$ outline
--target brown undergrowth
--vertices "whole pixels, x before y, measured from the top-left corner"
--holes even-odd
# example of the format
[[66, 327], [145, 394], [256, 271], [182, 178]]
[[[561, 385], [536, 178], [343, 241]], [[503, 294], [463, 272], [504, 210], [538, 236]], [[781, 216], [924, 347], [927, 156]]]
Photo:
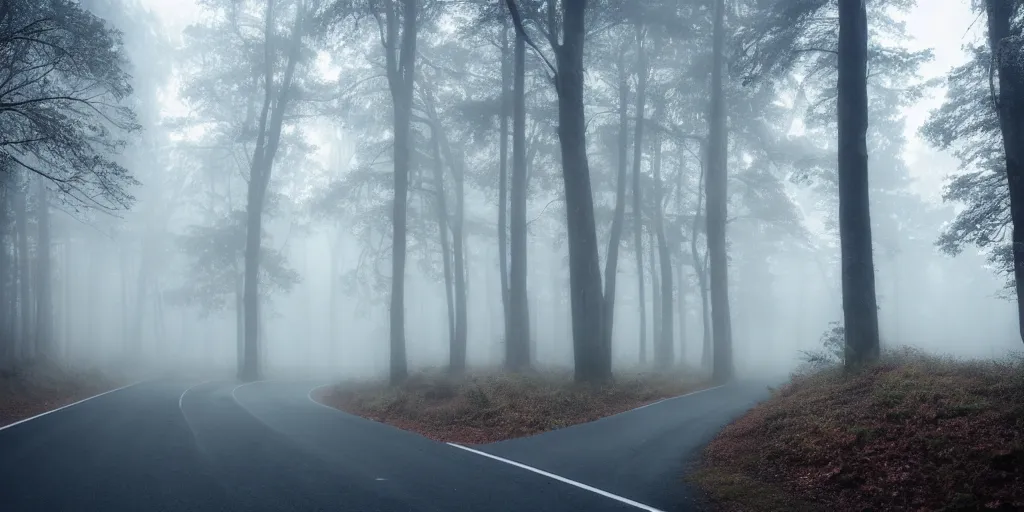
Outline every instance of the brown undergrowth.
[[71, 370], [48, 364], [37, 364], [16, 369], [0, 372], [0, 426], [7, 425], [78, 401], [116, 387], [116, 382], [95, 372]]
[[1024, 360], [1015, 358], [999, 361], [964, 361], [928, 356], [911, 350], [888, 356], [882, 363], [851, 376], [835, 368], [795, 377], [769, 399], [723, 430], [705, 451], [702, 467], [693, 478], [717, 507], [724, 510], [937, 511], [1024, 510]]
[[548, 371], [519, 375], [490, 372], [473, 373], [461, 378], [450, 377], [439, 371], [429, 371], [411, 376], [402, 386], [388, 387], [384, 382], [362, 383], [345, 383], [326, 389], [317, 397], [321, 402], [353, 414], [415, 432], [437, 441], [479, 444], [525, 436], [598, 419], [663, 399], [706, 387], [700, 379], [682, 374], [655, 374], [633, 373], [619, 375], [612, 384], [597, 387], [573, 384], [570, 372]]

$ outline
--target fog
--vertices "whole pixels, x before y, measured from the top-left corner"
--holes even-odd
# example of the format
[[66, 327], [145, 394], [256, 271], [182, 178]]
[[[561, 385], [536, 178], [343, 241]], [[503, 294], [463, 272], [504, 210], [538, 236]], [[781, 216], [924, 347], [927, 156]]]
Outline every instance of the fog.
[[[120, 32], [132, 93], [118, 100], [133, 109], [140, 129], [112, 135], [125, 141], [113, 159], [139, 182], [119, 181], [134, 201], [109, 201], [93, 183], [51, 181], [8, 161], [4, 162], [3, 335], [8, 340], [4, 365], [33, 358], [47, 336], [57, 359], [68, 364], [127, 369], [143, 374], [166, 371], [236, 374], [244, 352], [243, 292], [249, 186], [261, 103], [265, 2], [214, 0], [82, 0], [80, 4]], [[308, 20], [289, 104], [263, 203], [258, 328], [259, 377], [383, 378], [390, 370], [394, 109], [378, 22], [359, 1], [333, 13], [330, 2], [306, 0]], [[1021, 346], [1015, 299], [998, 242], [975, 244], [952, 226], [972, 204], [942, 198], [943, 187], [975, 169], [955, 148], [935, 147], [920, 131], [946, 99], [946, 75], [971, 57], [960, 47], [985, 40], [970, 11], [942, 16], [930, 6], [889, 12], [905, 26], [873, 34], [873, 43], [905, 51], [935, 50], [917, 66], [881, 70], [873, 77], [868, 138], [876, 286], [882, 347], [908, 346], [964, 357], [999, 357]], [[427, 2], [419, 29], [410, 151], [404, 333], [409, 370], [449, 366], [456, 313], [450, 304], [456, 261], [450, 254], [462, 230], [468, 368], [498, 367], [506, 361], [506, 324], [498, 231], [501, 153], [502, 37], [515, 38], [510, 22], [495, 21], [497, 2]], [[772, 87], [742, 84], [743, 11], [727, 15], [737, 40], [727, 44], [734, 59], [726, 80], [729, 129], [727, 250], [733, 357], [737, 375], [780, 374], [800, 365], [804, 351], [821, 349], [821, 335], [843, 318], [835, 175], [834, 79], [812, 73], [813, 64], [799, 64]], [[646, 117], [654, 120], [646, 131], [640, 170], [644, 188], [643, 275], [638, 277], [631, 181], [626, 182], [624, 223], [619, 246], [611, 351], [615, 371], [653, 364], [662, 300], [673, 301], [672, 364], [694, 372], [707, 371], [700, 271], [706, 271], [701, 147], [680, 134], [706, 133], [708, 28], [696, 20], [683, 36], [663, 26], [644, 33], [650, 65]], [[558, 139], [558, 99], [541, 53], [554, 62], [538, 21], [527, 22], [539, 48], [527, 47], [525, 57], [525, 258], [529, 353], [533, 367], [573, 367], [574, 351], [565, 197]], [[632, 23], [613, 24], [587, 36], [585, 91], [587, 143], [601, 273], [605, 273], [620, 161], [634, 173], [637, 31]], [[275, 80], [283, 81], [296, 2], [279, 0], [274, 28], [278, 41]], [[628, 75], [626, 146], [619, 146], [619, 71]], [[671, 254], [672, 297], [661, 295], [660, 245]], [[515, 185], [510, 115], [507, 160], [510, 191]], [[444, 185], [445, 225], [439, 231], [437, 183]], [[43, 243], [48, 243], [49, 276], [40, 262]], [[49, 222], [49, 239], [40, 242], [41, 223]]]

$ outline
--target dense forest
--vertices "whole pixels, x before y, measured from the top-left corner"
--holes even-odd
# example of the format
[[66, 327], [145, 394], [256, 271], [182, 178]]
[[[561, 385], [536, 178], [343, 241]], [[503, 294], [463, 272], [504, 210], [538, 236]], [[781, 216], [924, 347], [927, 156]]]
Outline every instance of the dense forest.
[[[1024, 276], [1024, 114], [1020, 2], [995, 0], [969, 2], [977, 20], [965, 42], [968, 59], [938, 77], [922, 75], [934, 53], [912, 46], [906, 23], [913, 0], [200, 0], [178, 31], [142, 0], [4, 0], [0, 5], [0, 362], [6, 370], [40, 360], [153, 368], [229, 368], [244, 380], [296, 370], [405, 380], [416, 369], [441, 366], [456, 376], [474, 367], [502, 366], [513, 373], [546, 366], [572, 367], [576, 381], [601, 383], [624, 367], [685, 368], [722, 382], [760, 370], [788, 369], [830, 332], [845, 340], [843, 359], [850, 368], [873, 362], [886, 345], [907, 344], [983, 357], [1018, 347]], [[907, 155], [914, 139], [958, 158], [960, 169], [913, 169]], [[920, 127], [908, 126], [907, 112], [929, 98], [945, 98]], [[925, 196], [915, 185], [922, 175], [944, 181], [944, 201]]]

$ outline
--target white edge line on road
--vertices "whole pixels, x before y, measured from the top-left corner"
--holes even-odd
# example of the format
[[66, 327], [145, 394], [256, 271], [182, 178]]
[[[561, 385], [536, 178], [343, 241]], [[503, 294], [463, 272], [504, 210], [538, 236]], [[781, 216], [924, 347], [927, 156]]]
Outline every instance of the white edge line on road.
[[445, 443], [451, 446], [464, 450], [530, 471], [547, 477], [591, 492], [620, 502], [648, 512], [664, 512], [655, 508], [575, 481], [535, 468], [510, 460], [506, 459], [454, 443]]
[[336, 411], [340, 411], [335, 408], [318, 401], [312, 397], [315, 391], [335, 385], [334, 383], [329, 383], [312, 388], [307, 394], [307, 398], [313, 403], [319, 406], [327, 408]]
[[235, 403], [239, 406], [245, 409], [245, 408], [238, 399], [236, 395], [236, 391], [241, 388], [247, 386], [254, 384], [271, 381], [271, 378], [266, 380], [256, 380], [242, 383], [237, 385], [231, 390], [230, 395]]
[[15, 426], [56, 412], [108, 394], [110, 394], [140, 384], [146, 381], [139, 381], [134, 383], [123, 386], [92, 396], [86, 398], [67, 405], [62, 406], [58, 408], [44, 412], [40, 414], [11, 423], [0, 427], [0, 431], [11, 428]]
[[726, 385], [719, 385], [717, 386], [702, 389], [688, 393], [672, 397], [665, 398], [648, 404], [643, 405], [625, 412], [630, 412], [642, 409], [651, 406], [664, 402], [697, 394], [721, 388]]
[[200, 382], [189, 387], [180, 395], [178, 403], [179, 408], [180, 412], [184, 415], [183, 404], [183, 400], [186, 394], [193, 389], [213, 381], [211, 380], [207, 380]]

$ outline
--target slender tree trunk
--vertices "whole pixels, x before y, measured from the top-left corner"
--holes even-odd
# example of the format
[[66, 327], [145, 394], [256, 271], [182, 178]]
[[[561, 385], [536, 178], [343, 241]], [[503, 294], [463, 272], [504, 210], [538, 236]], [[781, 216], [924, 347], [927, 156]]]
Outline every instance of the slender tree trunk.
[[619, 108], [618, 163], [615, 210], [609, 238], [605, 270], [604, 308], [602, 313], [604, 322], [602, 337], [603, 349], [610, 354], [614, 324], [614, 311], [616, 292], [618, 258], [624, 223], [626, 186], [628, 169], [628, 105], [629, 85], [626, 58], [626, 44], [620, 47], [617, 66], [619, 82]]
[[646, 343], [646, 331], [647, 325], [646, 302], [643, 256], [643, 219], [641, 178], [646, 99], [646, 91], [649, 72], [649, 67], [644, 42], [645, 33], [642, 26], [638, 24], [636, 32], [637, 52], [637, 71], [638, 81], [635, 107], [636, 117], [633, 152], [632, 197], [632, 205], [634, 236], [634, 246], [636, 257], [636, 264], [638, 279], [639, 335], [639, 356], [641, 365], [647, 364]]
[[692, 263], [700, 290], [702, 329], [702, 345], [701, 368], [706, 371], [711, 369], [712, 362], [711, 357], [713, 352], [712, 341], [712, 327], [707, 270], [707, 252], [702, 258], [698, 253], [697, 239], [699, 232], [700, 220], [706, 217], [703, 199], [704, 195], [703, 191], [705, 179], [705, 166], [702, 161], [699, 176], [693, 221], [691, 227], [690, 246]]
[[[502, 76], [499, 154], [499, 187], [498, 210], [498, 248], [504, 330], [503, 340], [506, 344], [511, 337], [509, 327], [510, 309], [509, 299], [508, 234], [507, 204], [508, 192], [508, 148], [512, 79], [512, 51], [509, 46], [507, 21], [503, 21], [502, 38], [501, 72]], [[504, 11], [505, 0], [499, 0], [500, 7]]]
[[36, 352], [39, 357], [48, 360], [54, 360], [56, 356], [53, 335], [52, 271], [49, 202], [49, 195], [45, 183], [41, 180], [36, 180], [36, 188], [38, 243], [37, 251], [36, 282]]
[[714, 351], [713, 341], [712, 337], [713, 333], [712, 310], [707, 274], [708, 262], [708, 257], [706, 252], [702, 262], [694, 262], [701, 267], [699, 273], [700, 278], [702, 307], [702, 323], [703, 327], [702, 346], [702, 368], [706, 370], [712, 370], [712, 359]]
[[341, 289], [340, 264], [339, 260], [340, 258], [339, 249], [341, 245], [341, 230], [336, 225], [330, 244], [330, 271], [329, 328], [328, 341], [331, 364], [337, 364], [339, 355], [338, 352], [339, 339], [340, 335], [339, 329], [340, 303], [342, 293]]
[[12, 192], [9, 172], [0, 171], [0, 296], [4, 300], [0, 300], [0, 370], [10, 369], [13, 358], [13, 344], [15, 340], [14, 333], [11, 327], [12, 321], [9, 305], [13, 303], [16, 295], [15, 290], [10, 278], [13, 274], [10, 264], [11, 260], [9, 249], [9, 224], [8, 205]]
[[72, 329], [73, 309], [72, 305], [73, 301], [72, 293], [74, 289], [72, 284], [71, 269], [71, 255], [76, 253], [72, 249], [73, 238], [70, 232], [66, 232], [62, 258], [63, 274], [63, 289], [62, 293], [63, 303], [62, 311], [63, 333], [63, 337], [62, 357], [66, 360], [70, 360], [70, 349], [72, 345], [72, 338], [75, 331]]
[[527, 279], [526, 208], [527, 182], [526, 170], [525, 111], [525, 39], [517, 35], [514, 46], [513, 122], [512, 147], [512, 168], [510, 198], [510, 228], [509, 323], [510, 338], [506, 340], [506, 367], [512, 371], [520, 371], [529, 366], [530, 354]]
[[236, 329], [236, 348], [239, 374], [243, 373], [243, 363], [245, 359], [245, 333], [244, 277], [242, 273], [236, 271], [235, 309]]
[[662, 153], [662, 142], [660, 133], [655, 133], [653, 140], [652, 170], [654, 186], [655, 206], [653, 214], [655, 240], [652, 240], [652, 251], [656, 244], [660, 265], [660, 282], [652, 281], [652, 286], [656, 288], [660, 286], [660, 302], [654, 306], [659, 309], [657, 334], [654, 349], [655, 366], [662, 370], [670, 368], [674, 363], [673, 303], [672, 299], [673, 285], [671, 254], [666, 237], [664, 222], [664, 193], [661, 175]]
[[396, 57], [394, 49], [399, 38], [399, 25], [398, 14], [395, 10], [393, 0], [387, 0], [388, 12], [387, 47], [388, 75], [393, 104], [394, 118], [394, 199], [392, 219], [393, 226], [392, 271], [392, 281], [390, 307], [390, 352], [389, 379], [392, 384], [402, 383], [408, 376], [406, 352], [404, 299], [405, 267], [407, 252], [407, 213], [411, 149], [410, 130], [413, 96], [417, 25], [417, 0], [402, 0], [402, 10], [400, 50]]
[[726, 243], [727, 203], [727, 156], [728, 140], [726, 107], [723, 80], [725, 64], [725, 31], [724, 22], [725, 0], [715, 0], [713, 32], [713, 63], [712, 67], [708, 146], [708, 174], [706, 182], [707, 208], [707, 232], [712, 313], [712, 334], [714, 343], [713, 360], [713, 379], [722, 384], [733, 378], [731, 317], [728, 294], [728, 261]]
[[33, 336], [32, 329], [33, 312], [30, 282], [31, 282], [31, 269], [28, 239], [28, 217], [26, 191], [27, 186], [20, 183], [12, 188], [14, 201], [15, 227], [17, 234], [17, 252], [19, 268], [18, 279], [20, 294], [18, 302], [19, 306], [20, 322], [16, 342], [15, 359], [20, 362], [30, 356], [29, 343]]
[[279, 145], [285, 111], [288, 104], [292, 80], [299, 56], [305, 18], [304, 4], [300, 2], [289, 43], [287, 63], [277, 95], [277, 100], [273, 101], [273, 66], [274, 62], [272, 40], [273, 0], [268, 0], [265, 33], [266, 68], [264, 81], [265, 97], [260, 119], [257, 144], [252, 160], [249, 183], [247, 188], [246, 233], [246, 243], [244, 255], [244, 283], [243, 287], [245, 348], [240, 380], [253, 381], [259, 378], [261, 365], [259, 360], [260, 326], [259, 308], [260, 304], [258, 287], [262, 234], [262, 214], [274, 160]]
[[468, 313], [467, 309], [468, 291], [468, 272], [466, 262], [466, 254], [464, 224], [464, 206], [465, 202], [464, 179], [464, 170], [459, 163], [459, 170], [455, 173], [456, 197], [456, 210], [453, 225], [453, 240], [455, 287], [455, 337], [450, 360], [450, 366], [455, 373], [462, 373], [466, 370], [467, 363]]
[[[660, 361], [657, 360], [657, 352], [662, 349], [658, 346], [662, 343], [661, 322], [661, 315], [662, 311], [661, 304], [662, 299], [660, 285], [660, 276], [655, 255], [656, 249], [656, 244], [655, 235], [651, 229], [647, 229], [647, 253], [651, 278], [652, 316], [652, 343], [655, 355], [654, 358], [655, 365], [660, 365]], [[646, 361], [646, 346], [641, 354]]]
[[998, 76], [998, 91], [995, 99], [1003, 142], [1010, 203], [1015, 289], [1017, 297], [1018, 318], [1021, 337], [1024, 341], [1024, 98], [1024, 72], [1021, 68], [1022, 41], [1019, 35], [1011, 35], [1012, 22], [1017, 12], [1019, 2], [1007, 0], [986, 0], [989, 44], [993, 61], [992, 65]]
[[681, 364], [686, 364], [686, 345], [687, 335], [686, 331], [687, 325], [687, 299], [686, 295], [687, 281], [682, 262], [680, 261], [676, 269], [677, 283], [677, 305], [676, 303], [679, 324], [678, 328], [679, 332], [679, 360]]
[[[675, 272], [678, 280], [678, 296], [677, 303], [679, 327], [679, 344], [680, 350], [679, 357], [680, 363], [685, 363], [687, 332], [687, 309], [686, 290], [688, 284], [684, 268], [684, 256], [683, 236], [679, 237], [679, 244], [676, 249], [678, 258], [678, 265]], [[683, 183], [686, 173], [686, 166], [681, 152], [683, 148], [679, 147], [680, 155], [678, 162], [677, 178], [675, 184], [675, 209], [680, 218], [683, 212]], [[679, 234], [682, 235], [682, 225], [680, 219]]]
[[448, 222], [448, 211], [444, 181], [444, 163], [441, 157], [440, 145], [437, 132], [438, 126], [432, 129], [431, 143], [433, 162], [435, 197], [435, 205], [442, 255], [445, 292], [447, 312], [450, 358], [455, 356], [455, 311], [453, 291], [452, 255]]
[[839, 223], [842, 265], [842, 287], [844, 322], [846, 341], [846, 368], [853, 369], [878, 359], [880, 347], [871, 234], [866, 134], [868, 125], [867, 64], [867, 46], [868, 32], [865, 0], [839, 0], [838, 72], [838, 155]]

